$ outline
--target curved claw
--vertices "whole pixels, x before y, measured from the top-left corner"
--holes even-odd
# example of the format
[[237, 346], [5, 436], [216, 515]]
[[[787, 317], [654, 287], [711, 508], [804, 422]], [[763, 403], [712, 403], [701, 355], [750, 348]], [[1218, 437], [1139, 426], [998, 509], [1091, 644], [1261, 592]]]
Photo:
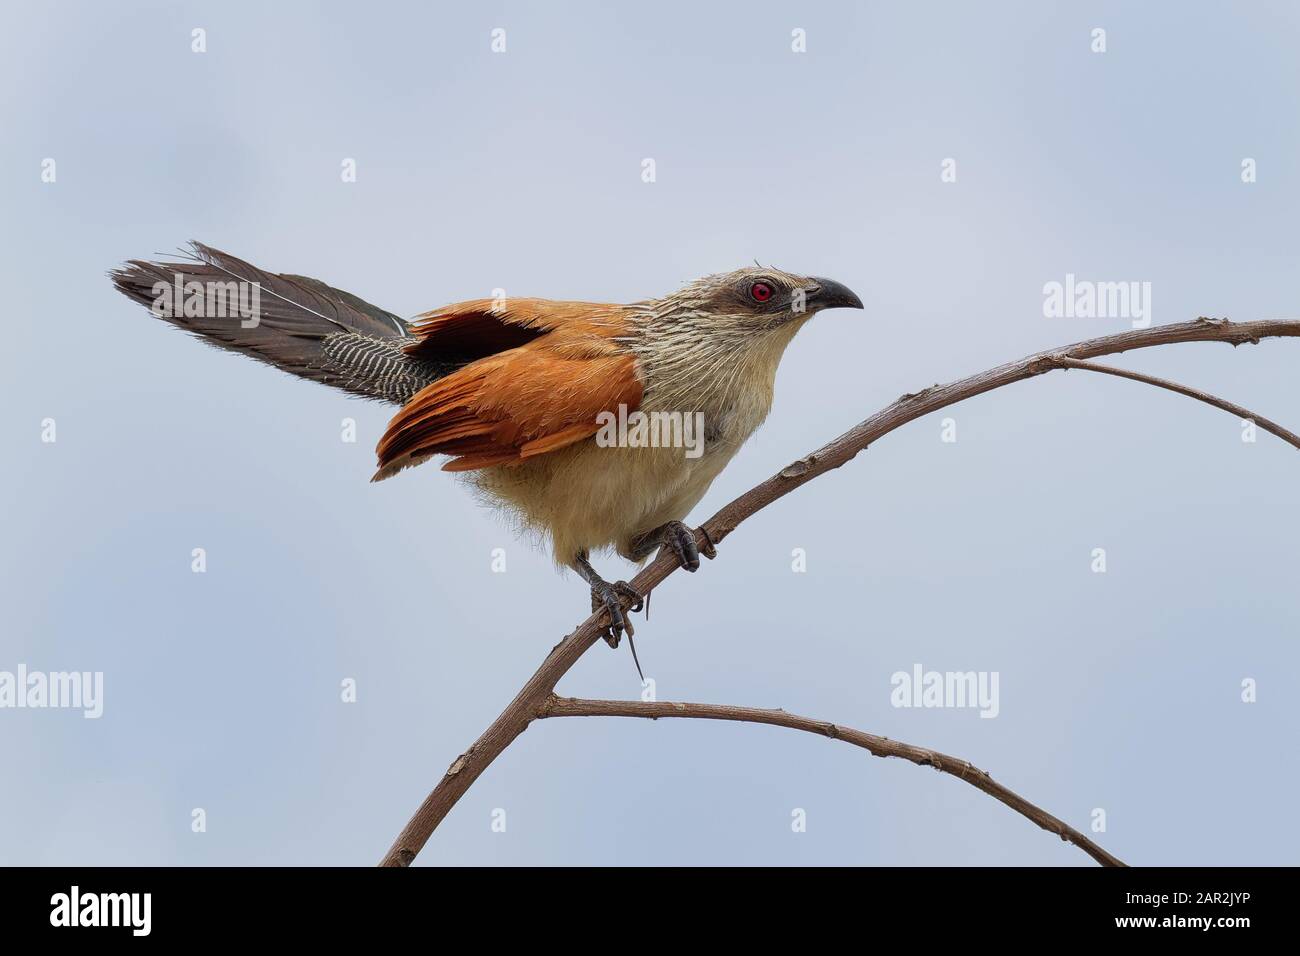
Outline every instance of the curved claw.
[[591, 587], [592, 611], [603, 609], [609, 614], [610, 622], [603, 638], [610, 647], [617, 649], [624, 631], [631, 639], [634, 635], [634, 629], [622, 606], [624, 598], [631, 598], [627, 613], [638, 612], [644, 607], [644, 597], [626, 582], [621, 580], [611, 583], [603, 581]]
[[661, 528], [662, 542], [674, 552], [682, 568], [692, 573], [698, 570], [700, 566], [700, 553], [696, 544], [694, 532], [681, 521], [669, 521]]
[[707, 529], [701, 525], [701, 533], [703, 534], [705, 541], [704, 547], [699, 549], [700, 553], [710, 560], [716, 559], [717, 554], [717, 550]]
[[635, 590], [630, 584], [625, 581], [620, 580], [613, 583], [612, 587], [619, 594], [630, 598], [632, 603], [628, 607], [628, 612], [640, 612], [645, 606], [645, 597]]

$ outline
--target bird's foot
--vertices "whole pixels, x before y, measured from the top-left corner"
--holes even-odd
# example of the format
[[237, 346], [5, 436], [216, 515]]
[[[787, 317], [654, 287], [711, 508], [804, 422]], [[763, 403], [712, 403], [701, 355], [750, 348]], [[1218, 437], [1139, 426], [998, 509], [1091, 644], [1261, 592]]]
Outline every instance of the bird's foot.
[[677, 558], [681, 567], [690, 572], [696, 571], [700, 566], [700, 554], [711, 560], [716, 557], [716, 549], [705, 531], [704, 535], [706, 544], [703, 550], [697, 547], [694, 531], [681, 521], [674, 520], [666, 523], [642, 536], [634, 546], [635, 550], [648, 554], [650, 550], [658, 546], [665, 547], [672, 551]]
[[593, 611], [606, 610], [609, 615], [609, 623], [602, 639], [612, 648], [617, 648], [624, 630], [631, 639], [634, 635], [634, 629], [623, 609], [623, 602], [625, 598], [632, 600], [627, 609], [628, 614], [641, 611], [644, 606], [644, 598], [625, 581], [608, 582], [598, 578], [591, 583], [591, 605]]
[[[647, 596], [643, 596], [625, 581], [607, 582], [595, 570], [591, 564], [587, 550], [581, 550], [575, 556], [571, 565], [590, 586], [593, 612], [604, 610], [609, 617], [602, 637], [611, 648], [618, 648], [623, 632], [627, 634], [630, 648], [638, 674], [644, 680], [634, 642], [634, 630], [628, 615], [641, 610], [646, 606]], [[623, 606], [625, 600], [629, 603], [625, 613]]]

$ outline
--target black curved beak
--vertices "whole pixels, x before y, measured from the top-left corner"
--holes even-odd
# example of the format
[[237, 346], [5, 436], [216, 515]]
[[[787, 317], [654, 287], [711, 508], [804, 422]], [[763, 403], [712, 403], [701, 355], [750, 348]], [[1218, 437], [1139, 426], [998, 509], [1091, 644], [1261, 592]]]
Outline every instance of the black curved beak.
[[835, 308], [843, 308], [864, 309], [863, 304], [859, 297], [845, 285], [830, 279], [819, 277], [812, 277], [815, 288], [808, 293], [807, 301], [813, 309], [820, 310]]

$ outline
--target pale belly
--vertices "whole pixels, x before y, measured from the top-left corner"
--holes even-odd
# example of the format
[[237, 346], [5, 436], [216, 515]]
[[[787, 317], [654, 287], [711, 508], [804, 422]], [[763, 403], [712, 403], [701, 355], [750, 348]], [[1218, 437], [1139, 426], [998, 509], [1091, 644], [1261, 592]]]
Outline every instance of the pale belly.
[[471, 478], [484, 495], [515, 513], [526, 526], [550, 536], [556, 562], [568, 565], [580, 551], [596, 551], [613, 546], [629, 558], [631, 540], [637, 535], [654, 529], [668, 521], [685, 519], [739, 446], [707, 445], [699, 458], [687, 458], [681, 448], [600, 447], [592, 439], [516, 466], [485, 469]]
[[699, 457], [690, 457], [684, 447], [602, 447], [594, 438], [513, 466], [499, 466], [471, 474], [471, 479], [485, 497], [514, 513], [526, 527], [550, 536], [556, 562], [569, 565], [578, 554], [612, 547], [631, 560], [631, 539], [672, 520], [684, 520], [722, 470], [770, 412], [777, 361], [802, 320], [784, 328], [730, 378], [735, 387], [720, 395], [706, 391], [701, 401], [678, 405], [700, 409], [704, 417], [704, 443]]

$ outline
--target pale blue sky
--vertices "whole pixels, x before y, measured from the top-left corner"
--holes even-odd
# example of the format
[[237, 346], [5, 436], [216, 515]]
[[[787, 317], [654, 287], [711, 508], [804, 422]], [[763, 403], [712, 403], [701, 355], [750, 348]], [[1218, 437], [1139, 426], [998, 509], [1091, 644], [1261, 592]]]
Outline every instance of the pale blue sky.
[[[819, 317], [796, 338], [780, 371], [774, 414], [709, 493], [695, 520], [900, 395], [1046, 347], [1127, 327], [1123, 320], [1043, 318], [1042, 285], [1066, 276], [1152, 282], [1155, 321], [1296, 316], [1300, 129], [1300, 14], [1287, 3], [999, 4], [388, 4], [8, 3], [0, 36], [0, 260], [7, 300], [0, 429], [9, 464], [0, 474], [0, 669], [103, 670], [104, 716], [0, 709], [0, 863], [373, 864], [429, 788], [587, 609], [586, 591], [430, 466], [372, 486], [373, 447], [390, 412], [196, 344], [115, 293], [104, 270], [199, 238], [270, 269], [317, 276], [404, 315], [504, 288], [515, 294], [628, 302], [755, 259], [846, 282], [867, 308]], [[957, 407], [958, 442], [940, 442], [940, 415], [920, 420], [748, 522], [697, 576], [676, 575], [659, 590], [637, 645], [660, 698], [783, 707], [962, 756], [1079, 829], [1104, 807], [1102, 845], [1133, 864], [1295, 864], [1300, 834], [1294, 821], [1300, 456], [1268, 434], [1247, 445], [1234, 417], [1133, 383], [1071, 372], [1026, 382]], [[478, 782], [429, 843], [420, 863], [1088, 864], [1088, 858], [961, 782], [825, 740], [760, 726], [591, 719], [537, 723]], [[1116, 363], [1204, 387], [1296, 428], [1298, 342], [1186, 346], [1119, 357]], [[914, 666], [999, 673], [1000, 715], [890, 707], [890, 674]], [[567, 695], [633, 697], [640, 689], [628, 655], [596, 646], [560, 685]], [[507, 29], [508, 53], [489, 52], [491, 28]], [[192, 548], [207, 549], [208, 573], [190, 573]], [[1108, 52], [1089, 52], [1092, 28], [1107, 29]], [[1242, 158], [1257, 159], [1258, 183], [1240, 182]], [[207, 29], [207, 53], [191, 53], [191, 28]], [[1258, 703], [1240, 702], [1242, 679], [1258, 680]], [[1107, 549], [1108, 573], [1090, 572], [1093, 548]], [[807, 30], [807, 54], [789, 51], [793, 28]], [[344, 157], [357, 159], [358, 182], [339, 181]], [[192, 808], [207, 810], [207, 833], [190, 832]], [[939, 182], [944, 158], [957, 159], [958, 182]], [[339, 441], [345, 416], [357, 419], [358, 442]], [[358, 681], [358, 703], [338, 700], [346, 677]], [[657, 183], [640, 181], [642, 158], [656, 158]], [[507, 549], [507, 573], [491, 573], [492, 549]], [[57, 183], [39, 181], [45, 157], [57, 160]], [[57, 420], [57, 443], [39, 441], [45, 417]], [[807, 811], [807, 833], [791, 833], [792, 809]], [[807, 551], [807, 573], [791, 572], [792, 549]], [[491, 832], [492, 809], [506, 809], [506, 833]]]

